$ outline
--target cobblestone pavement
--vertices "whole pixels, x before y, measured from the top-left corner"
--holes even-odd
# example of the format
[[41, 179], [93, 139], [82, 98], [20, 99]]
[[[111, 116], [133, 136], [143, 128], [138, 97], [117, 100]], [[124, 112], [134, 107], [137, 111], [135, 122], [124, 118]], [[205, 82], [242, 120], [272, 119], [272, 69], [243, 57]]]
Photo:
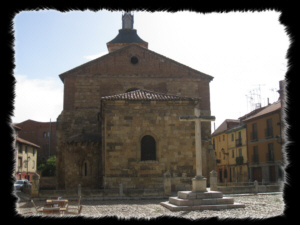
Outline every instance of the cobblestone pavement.
[[[266, 218], [283, 215], [285, 206], [282, 194], [280, 193], [275, 193], [273, 194], [243, 195], [233, 195], [234, 202], [245, 204], [245, 208], [214, 211], [215, 210], [193, 211], [185, 211], [173, 212], [160, 205], [160, 202], [167, 200], [165, 199], [137, 200], [86, 200], [83, 198], [81, 202], [83, 206], [81, 216], [94, 218], [105, 217], [116, 217], [122, 219], [128, 219], [132, 218], [143, 219], [149, 219], [163, 216], [185, 218], [193, 220], [198, 219], [216, 217], [220, 219], [227, 218], [242, 218], [247, 219]], [[35, 216], [35, 209], [30, 201], [21, 201], [16, 204], [16, 214], [27, 217], [28, 216]], [[35, 201], [36, 206], [43, 206], [46, 201]]]

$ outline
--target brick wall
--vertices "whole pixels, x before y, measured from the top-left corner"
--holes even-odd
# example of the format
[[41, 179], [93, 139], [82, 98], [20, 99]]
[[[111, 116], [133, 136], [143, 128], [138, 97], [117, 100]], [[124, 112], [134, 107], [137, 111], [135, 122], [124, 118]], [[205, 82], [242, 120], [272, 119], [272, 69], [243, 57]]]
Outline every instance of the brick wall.
[[[26, 120], [26, 121], [16, 124], [17, 126], [21, 128], [22, 129], [18, 132], [18, 136], [21, 138], [40, 146], [40, 150], [39, 148], [37, 155], [38, 157], [38, 161], [42, 160], [43, 159], [48, 159], [49, 155], [49, 141], [50, 139], [50, 154], [51, 156], [56, 155], [57, 140], [56, 139], [56, 122], [51, 122], [51, 135], [49, 139], [48, 132], [50, 131], [50, 122], [41, 122], [30, 120]], [[46, 135], [44, 134], [46, 131]]]

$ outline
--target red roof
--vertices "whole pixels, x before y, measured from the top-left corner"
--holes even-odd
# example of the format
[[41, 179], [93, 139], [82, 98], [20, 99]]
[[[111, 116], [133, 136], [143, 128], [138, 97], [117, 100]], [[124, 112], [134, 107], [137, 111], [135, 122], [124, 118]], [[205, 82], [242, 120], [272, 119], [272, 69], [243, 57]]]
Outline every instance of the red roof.
[[22, 129], [21, 128], [15, 125], [13, 125], [13, 128], [18, 131]]
[[230, 119], [226, 119], [212, 134], [212, 136], [215, 136], [235, 126], [239, 125], [240, 121], [238, 120]]
[[17, 143], [18, 142], [32, 146], [38, 148], [39, 148], [41, 147], [35, 144], [25, 140], [21, 138], [17, 137], [16, 141], [17, 139]]
[[278, 101], [274, 103], [265, 107], [264, 109], [253, 115], [244, 120], [244, 121], [248, 121], [258, 117], [263, 116], [270, 113], [274, 112], [281, 109], [281, 103], [282, 102]]

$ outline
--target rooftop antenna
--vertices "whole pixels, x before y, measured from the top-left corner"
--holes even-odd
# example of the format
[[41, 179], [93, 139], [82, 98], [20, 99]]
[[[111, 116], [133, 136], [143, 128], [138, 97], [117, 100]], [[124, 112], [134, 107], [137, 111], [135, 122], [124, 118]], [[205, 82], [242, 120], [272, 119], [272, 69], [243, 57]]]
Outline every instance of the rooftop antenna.
[[258, 84], [258, 87], [255, 88], [249, 91], [249, 98], [248, 95], [246, 95], [249, 100], [249, 102], [251, 109], [250, 109], [251, 111], [261, 107], [262, 103], [261, 105], [261, 86], [264, 86], [264, 84]]
[[272, 102], [277, 101], [273, 99], [277, 99], [276, 98], [276, 94], [278, 93], [278, 90], [275, 88], [271, 88], [270, 91], [272, 91], [273, 95], [273, 98]]

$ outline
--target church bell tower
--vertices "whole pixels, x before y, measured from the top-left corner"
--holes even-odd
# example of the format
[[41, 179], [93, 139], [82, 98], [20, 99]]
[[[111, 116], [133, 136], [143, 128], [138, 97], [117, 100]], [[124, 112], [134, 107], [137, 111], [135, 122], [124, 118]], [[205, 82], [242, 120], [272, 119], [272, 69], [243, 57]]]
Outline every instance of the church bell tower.
[[137, 31], [133, 28], [134, 18], [133, 14], [130, 13], [132, 12], [125, 12], [122, 16], [122, 29], [119, 30], [119, 33], [114, 39], [107, 43], [107, 46], [109, 53], [129, 45], [132, 44], [137, 44], [145, 48], [148, 48], [148, 43], [143, 40], [137, 35]]
[[134, 21], [133, 19], [133, 15], [130, 15], [132, 14], [127, 12], [123, 14], [122, 17], [122, 29], [133, 29], [133, 25]]

